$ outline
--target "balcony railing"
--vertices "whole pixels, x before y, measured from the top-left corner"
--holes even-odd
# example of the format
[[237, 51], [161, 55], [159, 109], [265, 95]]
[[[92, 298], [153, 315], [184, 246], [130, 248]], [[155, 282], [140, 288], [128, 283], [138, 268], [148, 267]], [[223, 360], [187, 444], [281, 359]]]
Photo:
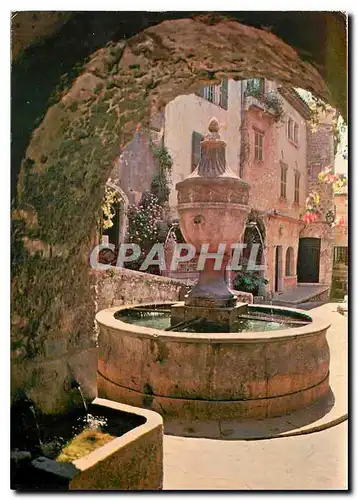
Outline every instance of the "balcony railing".
[[260, 88], [256, 87], [248, 87], [245, 92], [245, 109], [248, 109], [252, 106], [257, 107], [270, 114], [275, 117], [275, 121], [279, 121], [283, 119], [284, 115], [283, 101], [279, 98], [277, 94], [274, 92], [263, 93]]

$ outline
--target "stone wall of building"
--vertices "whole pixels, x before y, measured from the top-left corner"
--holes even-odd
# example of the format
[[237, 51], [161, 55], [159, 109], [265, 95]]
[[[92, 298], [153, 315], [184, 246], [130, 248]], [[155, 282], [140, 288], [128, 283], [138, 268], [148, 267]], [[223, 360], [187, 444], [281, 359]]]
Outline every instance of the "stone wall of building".
[[113, 168], [110, 174], [109, 178], [112, 184], [117, 185], [122, 189], [127, 196], [130, 204], [137, 204], [140, 200], [143, 193], [150, 190], [153, 175], [158, 167], [158, 161], [151, 148], [151, 141], [154, 147], [161, 147], [163, 134], [164, 118], [161, 112], [152, 122], [149, 130], [144, 130], [138, 129], [133, 138], [127, 145], [119, 157], [115, 159]]
[[[249, 203], [253, 208], [265, 211], [275, 209], [281, 213], [298, 219], [304, 211], [305, 200], [307, 195], [307, 145], [306, 134], [307, 126], [305, 118], [282, 96], [277, 91], [278, 83], [265, 80], [265, 93], [275, 92], [282, 102], [283, 114], [280, 120], [276, 122], [272, 113], [264, 112], [264, 108], [259, 100], [249, 97], [250, 101], [245, 117], [245, 126], [248, 136], [242, 140], [247, 142], [243, 179], [250, 184], [250, 194]], [[254, 161], [254, 129], [264, 132], [263, 145], [263, 161]], [[299, 126], [298, 135], [298, 143], [296, 144], [287, 137], [287, 123], [289, 117]], [[281, 162], [287, 165], [287, 191], [286, 200], [280, 197]], [[300, 172], [300, 184], [299, 203], [294, 203], [294, 179], [295, 171]]]
[[[341, 192], [335, 193], [334, 199], [336, 212], [336, 221], [338, 222], [343, 218], [343, 223], [339, 224], [334, 227], [334, 247], [346, 247], [348, 253], [348, 197], [347, 188]], [[332, 297], [343, 298], [348, 292], [348, 275], [349, 271], [347, 263], [340, 261], [338, 262], [334, 262], [332, 277]]]
[[331, 112], [326, 115], [320, 117], [320, 123], [314, 127], [310, 126], [307, 131], [307, 161], [308, 167], [307, 192], [317, 192], [320, 197], [320, 202], [318, 207], [321, 213], [320, 220], [325, 220], [325, 216], [330, 210], [334, 210], [333, 188], [331, 184], [318, 181], [318, 173], [326, 168], [333, 168], [335, 159], [334, 148], [334, 141], [332, 120], [333, 116]]
[[[282, 277], [280, 286], [282, 292], [297, 285], [297, 266], [298, 248], [300, 232], [302, 225], [300, 221], [283, 217], [270, 215], [265, 219], [267, 249], [266, 253], [267, 263], [267, 267], [266, 276], [269, 281], [266, 290], [269, 294], [275, 293], [275, 254], [277, 245], [282, 247], [281, 274]], [[290, 267], [291, 273], [286, 276], [286, 255], [289, 247], [293, 248], [293, 261]]]
[[336, 212], [336, 222], [339, 222], [342, 217], [343, 221], [343, 225], [336, 225], [334, 229], [335, 238], [334, 239], [334, 246], [338, 247], [348, 246], [348, 196], [347, 192], [343, 193], [336, 193], [334, 197], [335, 208]]
[[173, 159], [171, 192], [169, 202], [172, 212], [176, 214], [177, 196], [175, 185], [192, 173], [192, 131], [205, 135], [208, 131], [208, 125], [211, 118], [215, 117], [219, 120], [221, 137], [227, 142], [226, 159], [228, 164], [235, 173], [239, 174], [240, 148], [241, 102], [241, 83], [230, 79], [228, 83], [228, 105], [226, 109], [217, 104], [210, 102], [206, 99], [195, 94], [179, 96], [168, 104], [165, 109], [165, 126], [164, 141]]

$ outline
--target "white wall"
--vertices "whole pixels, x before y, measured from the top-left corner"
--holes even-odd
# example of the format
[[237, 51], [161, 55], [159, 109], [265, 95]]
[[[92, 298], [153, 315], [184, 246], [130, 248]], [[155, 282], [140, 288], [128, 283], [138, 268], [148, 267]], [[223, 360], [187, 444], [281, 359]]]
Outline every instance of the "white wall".
[[205, 99], [194, 94], [178, 97], [169, 103], [165, 109], [165, 122], [164, 143], [171, 155], [173, 162], [169, 203], [174, 213], [177, 202], [177, 193], [174, 185], [185, 178], [191, 173], [192, 137], [192, 132], [195, 131], [203, 135], [208, 132], [208, 125], [211, 118], [215, 117], [219, 120], [221, 137], [227, 142], [227, 150], [226, 159], [228, 164], [235, 173], [239, 174], [240, 146], [241, 104], [241, 83], [229, 79], [228, 86], [228, 110], [210, 102]]

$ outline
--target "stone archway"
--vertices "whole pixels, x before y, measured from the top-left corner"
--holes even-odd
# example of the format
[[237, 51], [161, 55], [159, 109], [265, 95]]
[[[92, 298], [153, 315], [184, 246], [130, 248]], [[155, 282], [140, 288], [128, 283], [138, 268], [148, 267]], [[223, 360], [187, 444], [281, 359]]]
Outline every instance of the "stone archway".
[[[49, 108], [41, 124], [33, 133], [22, 164], [18, 185], [18, 197], [13, 214], [13, 281], [12, 296], [13, 330], [13, 390], [24, 385], [31, 389], [33, 399], [46, 411], [59, 411], [71, 402], [68, 396], [63, 396], [63, 382], [68, 373], [66, 366], [76, 364], [79, 355], [83, 367], [80, 376], [85, 379], [88, 370], [94, 371], [88, 360], [95, 350], [93, 331], [95, 277], [89, 270], [89, 255], [96, 242], [96, 219], [103, 195], [103, 190], [114, 159], [133, 136], [139, 126], [146, 127], [151, 117], [177, 95], [193, 93], [205, 84], [217, 83], [224, 77], [237, 79], [258, 76], [277, 80], [288, 86], [301, 86], [332, 102], [331, 92], [316, 68], [300, 58], [295, 50], [271, 33], [225, 19], [213, 24], [204, 18], [166, 21], [143, 31], [129, 39], [109, 44], [95, 52], [69, 90], [60, 95], [60, 100]], [[93, 395], [93, 383], [88, 393]]]

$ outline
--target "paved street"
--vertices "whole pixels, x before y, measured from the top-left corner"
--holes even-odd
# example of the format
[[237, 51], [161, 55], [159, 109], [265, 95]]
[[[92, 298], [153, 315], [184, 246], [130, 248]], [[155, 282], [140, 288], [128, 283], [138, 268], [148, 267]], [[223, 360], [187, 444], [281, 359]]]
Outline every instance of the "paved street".
[[[325, 489], [339, 489], [343, 490], [347, 488], [347, 437], [348, 425], [346, 421], [340, 424], [322, 431], [299, 436], [251, 441], [196, 438], [166, 435], [164, 439], [164, 489], [170, 490], [201, 489], [241, 489], [245, 490], [260, 489]], [[336, 398], [334, 415], [344, 415], [347, 411], [347, 318], [337, 313], [337, 304], [329, 303], [316, 308], [333, 324], [326, 335], [331, 353], [331, 386]], [[327, 415], [325, 422], [334, 418]]]
[[301, 436], [255, 441], [229, 441], [166, 436], [164, 442], [164, 490], [204, 489], [241, 489], [245, 490], [262, 489], [347, 489], [347, 421], [324, 431]]

